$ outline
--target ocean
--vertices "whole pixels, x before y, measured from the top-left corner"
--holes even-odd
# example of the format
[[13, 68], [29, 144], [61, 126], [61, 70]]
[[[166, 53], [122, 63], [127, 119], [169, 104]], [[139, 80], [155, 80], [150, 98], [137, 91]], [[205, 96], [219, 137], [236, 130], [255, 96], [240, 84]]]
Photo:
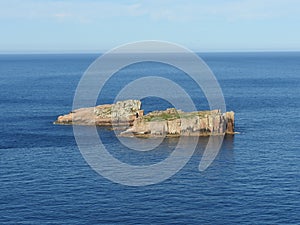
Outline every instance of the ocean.
[[[0, 224], [300, 224], [300, 75], [300, 52], [254, 52], [252, 53], [203, 53], [199, 54], [214, 73], [223, 91], [227, 110], [234, 110], [237, 135], [225, 137], [218, 155], [211, 165], [205, 171], [198, 171], [198, 165], [208, 140], [208, 137], [201, 137], [194, 153], [190, 160], [178, 173], [162, 182], [153, 185], [134, 187], [112, 182], [94, 171], [83, 158], [74, 138], [72, 126], [53, 125], [57, 116], [71, 112], [74, 94], [79, 81], [85, 70], [100, 55], [92, 54], [17, 54], [0, 55], [0, 137]], [[154, 75], [172, 79], [180, 84], [191, 95], [199, 110], [209, 109], [204, 94], [195, 89], [193, 82], [175, 68], [150, 62], [130, 66], [120, 71], [108, 81], [99, 96], [97, 103], [112, 103], [119, 90], [127, 83], [141, 76]], [[99, 136], [112, 155], [122, 161], [134, 165], [149, 165], [159, 162], [169, 156], [178, 142], [176, 138], [166, 138], [157, 149], [146, 152], [137, 152], [122, 146], [114, 132], [106, 128], [98, 128]], [[142, 100], [142, 106], [146, 112], [171, 107], [170, 103], [159, 98], [149, 97]], [[141, 138], [140, 145], [146, 145], [150, 140]]]

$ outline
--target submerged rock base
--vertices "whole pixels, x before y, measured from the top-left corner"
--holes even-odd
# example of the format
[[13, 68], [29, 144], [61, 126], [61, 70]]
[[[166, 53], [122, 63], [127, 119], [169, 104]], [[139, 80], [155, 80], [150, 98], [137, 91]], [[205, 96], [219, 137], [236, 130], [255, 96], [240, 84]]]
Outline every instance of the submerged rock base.
[[153, 111], [144, 116], [144, 112], [141, 108], [141, 102], [138, 100], [128, 100], [124, 101], [120, 101], [114, 104], [101, 105], [94, 107], [77, 109], [63, 116], [59, 116], [54, 123], [59, 124], [93, 125], [102, 126], [113, 126], [114, 128], [118, 128], [122, 127], [120, 135], [123, 136], [203, 136], [213, 135], [234, 134], [234, 112], [227, 112], [223, 113], [219, 110], [186, 112], [173, 108], [162, 111]]

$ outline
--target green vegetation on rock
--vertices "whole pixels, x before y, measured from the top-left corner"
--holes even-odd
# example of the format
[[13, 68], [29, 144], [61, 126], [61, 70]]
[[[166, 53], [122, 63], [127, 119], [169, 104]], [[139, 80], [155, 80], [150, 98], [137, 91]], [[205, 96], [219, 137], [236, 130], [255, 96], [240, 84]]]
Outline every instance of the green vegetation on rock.
[[211, 114], [211, 111], [203, 111], [189, 112], [185, 112], [178, 110], [178, 112], [175, 108], [171, 108], [164, 111], [154, 111], [149, 113], [143, 117], [143, 118], [145, 122], [156, 121], [161, 121], [165, 120], [170, 121], [177, 119], [183, 118], [188, 119], [199, 116], [197, 117], [203, 118], [209, 114]]

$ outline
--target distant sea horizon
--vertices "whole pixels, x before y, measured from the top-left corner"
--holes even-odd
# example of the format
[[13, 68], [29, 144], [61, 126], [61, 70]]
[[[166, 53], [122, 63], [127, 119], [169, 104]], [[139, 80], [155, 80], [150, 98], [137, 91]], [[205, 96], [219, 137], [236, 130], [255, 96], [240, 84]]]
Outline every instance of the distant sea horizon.
[[[19, 54], [24, 55], [29, 54], [103, 54], [111, 50], [109, 49], [103, 49], [101, 50], [56, 50], [58, 51], [52, 50], [4, 50], [0, 51], [0, 55], [5, 55], [14, 54], [18, 55]], [[294, 53], [300, 52], [300, 49], [271, 49], [263, 49], [243, 50], [217, 50], [219, 49], [213, 50], [197, 50], [189, 49], [193, 52], [197, 54], [206, 53], [291, 53], [296, 52]]]

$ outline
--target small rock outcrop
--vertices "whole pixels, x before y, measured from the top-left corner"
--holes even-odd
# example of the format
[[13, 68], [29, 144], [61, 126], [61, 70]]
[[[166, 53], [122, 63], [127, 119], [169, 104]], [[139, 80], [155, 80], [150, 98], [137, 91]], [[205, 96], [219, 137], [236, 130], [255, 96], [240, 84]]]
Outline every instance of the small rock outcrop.
[[73, 111], [68, 114], [60, 116], [57, 119], [54, 123], [57, 124], [67, 124], [86, 125], [109, 126], [114, 125], [118, 125], [122, 126], [132, 125], [134, 120], [138, 117], [143, 115], [143, 110], [141, 110], [141, 101], [137, 100], [128, 100], [124, 101], [119, 101], [114, 104], [110, 104], [100, 105], [94, 107], [84, 108], [78, 109]]
[[120, 135], [123, 136], [130, 136], [134, 135], [141, 136], [202, 136], [226, 134], [234, 134], [234, 112], [227, 112], [223, 113], [219, 110], [186, 112], [172, 108], [162, 111], [153, 111], [144, 116], [144, 112], [141, 108], [141, 101], [137, 100], [127, 100], [125, 101], [119, 101], [114, 104], [99, 105], [94, 107], [77, 109], [63, 116], [59, 116], [54, 123], [59, 124], [93, 125], [104, 126], [112, 126], [124, 127]]

